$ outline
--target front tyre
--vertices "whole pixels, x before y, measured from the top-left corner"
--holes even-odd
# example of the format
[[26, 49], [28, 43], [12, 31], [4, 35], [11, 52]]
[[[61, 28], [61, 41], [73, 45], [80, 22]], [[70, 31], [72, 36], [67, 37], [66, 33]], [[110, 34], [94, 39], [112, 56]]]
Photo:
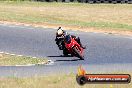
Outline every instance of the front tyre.
[[82, 60], [84, 60], [84, 58], [80, 52], [80, 50], [78, 50], [75, 46], [73, 49], [77, 56]]

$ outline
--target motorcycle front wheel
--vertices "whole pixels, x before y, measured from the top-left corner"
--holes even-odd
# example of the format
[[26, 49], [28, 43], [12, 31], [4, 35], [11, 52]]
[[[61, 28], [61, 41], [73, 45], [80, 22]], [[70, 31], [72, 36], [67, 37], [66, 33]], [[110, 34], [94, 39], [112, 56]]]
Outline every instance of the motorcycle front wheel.
[[82, 60], [84, 60], [84, 58], [80, 52], [81, 51], [76, 48], [78, 47], [73, 47], [73, 49], [77, 56]]

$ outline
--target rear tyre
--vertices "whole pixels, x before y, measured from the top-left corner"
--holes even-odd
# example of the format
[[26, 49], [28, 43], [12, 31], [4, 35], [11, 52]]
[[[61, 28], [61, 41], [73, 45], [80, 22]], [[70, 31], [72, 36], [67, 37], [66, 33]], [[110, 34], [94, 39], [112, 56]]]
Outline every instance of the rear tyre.
[[63, 50], [63, 54], [64, 56], [68, 56], [68, 52], [67, 49], [64, 48]]
[[77, 49], [75, 46], [73, 49], [77, 56], [82, 60], [84, 60], [84, 58], [81, 54]]

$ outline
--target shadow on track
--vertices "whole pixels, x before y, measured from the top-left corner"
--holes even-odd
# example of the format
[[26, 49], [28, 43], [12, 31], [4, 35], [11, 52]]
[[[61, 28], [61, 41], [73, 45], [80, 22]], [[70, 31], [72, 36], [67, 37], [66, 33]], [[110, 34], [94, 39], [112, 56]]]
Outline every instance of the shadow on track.
[[55, 62], [65, 61], [69, 62], [67, 61], [78, 61], [82, 59], [76, 59], [68, 60], [64, 59], [66, 60], [56, 60]]
[[72, 57], [74, 56], [66, 55], [68, 56], [60, 55], [58, 56], [46, 56], [49, 57]]
[[[61, 62], [67, 61], [65, 62], [72, 61], [78, 61], [82, 59], [71, 59], [73, 60], [69, 59], [70, 60], [64, 59], [58, 59], [60, 60], [55, 60], [55, 62], [59, 62], [63, 61]], [[67, 56], [65, 56], [62, 55], [58, 56], [46, 56], [49, 57], [74, 57], [69, 55]]]

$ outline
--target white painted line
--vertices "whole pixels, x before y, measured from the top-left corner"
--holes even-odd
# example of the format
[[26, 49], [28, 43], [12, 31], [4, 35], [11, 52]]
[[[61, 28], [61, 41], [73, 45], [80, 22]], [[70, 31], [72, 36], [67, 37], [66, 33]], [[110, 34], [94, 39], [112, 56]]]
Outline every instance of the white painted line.
[[[42, 65], [54, 65], [54, 61], [50, 60], [47, 60], [49, 61], [45, 63], [45, 62], [38, 63], [36, 64], [32, 64], [20, 65], [3, 65], [6, 66], [29, 66]], [[24, 55], [20, 55], [12, 54], [4, 52], [0, 52], [2, 55], [2, 53], [11, 55], [14, 56], [12, 55], [20, 56], [20, 57]], [[38, 57], [26, 56], [29, 57], [36, 58]]]
[[44, 62], [40, 62], [42, 63], [38, 63], [35, 65], [41, 65], [46, 63]]
[[17, 66], [35, 66], [35, 64], [27, 64], [25, 65], [14, 65]]
[[132, 37], [127, 37], [125, 38], [132, 39]]
[[8, 54], [10, 53], [6, 53], [4, 54]]
[[121, 38], [132, 39], [132, 36], [120, 36]]
[[92, 32], [90, 33], [99, 34], [98, 32], [97, 32]]
[[52, 63], [48, 63], [42, 62], [43, 63], [32, 64], [20, 65], [3, 65], [6, 66], [17, 66], [15, 67], [19, 66], [17, 67], [22, 66], [26, 66], [24, 67], [28, 66], [32, 66], [41, 65], [54, 65]]
[[20, 57], [24, 55], [18, 55], [16, 56], [20, 56]]
[[38, 58], [36, 57], [31, 57], [34, 58]]
[[16, 54], [9, 54], [13, 56]]
[[19, 56], [24, 56], [22, 55], [17, 55], [12, 53], [0, 52], [2, 54], [8, 54], [14, 56], [14, 55]]
[[0, 52], [2, 54], [5, 52]]
[[23, 67], [30, 66], [34, 66], [39, 64], [27, 64], [25, 65], [2, 65], [5, 66], [9, 66], [7, 67], [12, 66], [20, 67], [25, 66]]
[[23, 29], [34, 29], [36, 28], [31, 28], [27, 27], [15, 26]]
[[48, 60], [48, 62], [44, 65], [54, 65], [54, 61], [50, 60]]
[[[16, 27], [24, 29], [36, 29], [34, 28], [30, 28], [30, 26], [22, 25], [16, 25], [4, 24], [0, 24], [1, 26], [5, 26], [13, 28], [17, 28]], [[22, 26], [23, 26], [23, 27], [22, 28]]]
[[0, 26], [7, 26], [7, 24], [1, 24], [0, 22]]

